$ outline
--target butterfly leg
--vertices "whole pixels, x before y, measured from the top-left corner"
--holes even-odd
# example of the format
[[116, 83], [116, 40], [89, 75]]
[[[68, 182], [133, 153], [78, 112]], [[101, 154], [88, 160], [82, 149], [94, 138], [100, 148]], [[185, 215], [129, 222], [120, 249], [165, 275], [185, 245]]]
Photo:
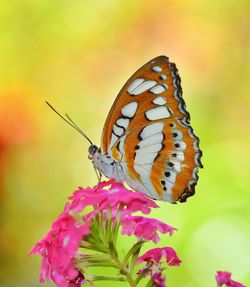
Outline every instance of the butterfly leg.
[[93, 165], [98, 181], [98, 185], [101, 181], [102, 174], [97, 170], [97, 169], [94, 165], [93, 163]]
[[101, 181], [102, 175], [99, 171], [98, 183], [102, 182]]

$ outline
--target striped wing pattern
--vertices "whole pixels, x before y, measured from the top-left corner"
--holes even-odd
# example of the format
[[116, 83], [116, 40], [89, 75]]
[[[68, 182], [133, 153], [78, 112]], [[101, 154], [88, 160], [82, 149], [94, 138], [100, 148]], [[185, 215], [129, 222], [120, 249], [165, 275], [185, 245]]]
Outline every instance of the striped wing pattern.
[[160, 56], [147, 63], [136, 72], [126, 83], [118, 95], [110, 111], [105, 123], [102, 136], [101, 150], [103, 154], [107, 154], [120, 163], [123, 168], [125, 180], [133, 188], [144, 192], [153, 198], [173, 202], [179, 201], [184, 202], [190, 196], [194, 194], [194, 189], [198, 179], [198, 168], [202, 166], [200, 159], [202, 154], [199, 145], [199, 139], [194, 133], [190, 123], [190, 116], [186, 109], [185, 103], [182, 97], [182, 90], [180, 80], [176, 66], [165, 56]]

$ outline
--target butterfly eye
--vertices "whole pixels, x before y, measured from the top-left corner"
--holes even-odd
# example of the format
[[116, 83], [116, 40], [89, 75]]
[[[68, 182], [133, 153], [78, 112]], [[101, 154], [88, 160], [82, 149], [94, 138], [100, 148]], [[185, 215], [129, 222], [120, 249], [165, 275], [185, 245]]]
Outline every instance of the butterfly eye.
[[94, 144], [90, 145], [88, 152], [89, 150], [89, 156], [91, 156], [92, 157], [98, 149], [99, 148], [95, 145]]

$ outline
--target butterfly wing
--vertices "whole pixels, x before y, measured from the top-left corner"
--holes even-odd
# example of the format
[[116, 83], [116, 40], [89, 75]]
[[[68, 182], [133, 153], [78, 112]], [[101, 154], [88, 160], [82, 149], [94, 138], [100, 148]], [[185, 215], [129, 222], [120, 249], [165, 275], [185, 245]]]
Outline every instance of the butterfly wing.
[[182, 97], [182, 90], [180, 82], [180, 78], [175, 64], [169, 62], [168, 58], [164, 56], [160, 56], [148, 62], [135, 73], [126, 83], [118, 95], [110, 111], [105, 123], [102, 135], [101, 149], [103, 154], [107, 154], [120, 163], [123, 169], [125, 179], [130, 186], [137, 190], [143, 191], [153, 198], [172, 202], [181, 201], [186, 201], [186, 198], [194, 194], [194, 188], [198, 179], [198, 167], [202, 167], [200, 160], [202, 153], [199, 147], [199, 139], [196, 137], [190, 124], [190, 116], [186, 109], [184, 101]]

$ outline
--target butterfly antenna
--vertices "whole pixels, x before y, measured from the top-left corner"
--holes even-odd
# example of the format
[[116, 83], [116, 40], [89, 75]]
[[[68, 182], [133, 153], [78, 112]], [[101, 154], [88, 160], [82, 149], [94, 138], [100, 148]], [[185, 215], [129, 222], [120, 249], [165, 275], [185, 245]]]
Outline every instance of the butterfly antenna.
[[46, 101], [46, 104], [59, 116], [67, 123], [76, 130], [82, 135], [83, 135], [84, 138], [88, 140], [91, 145], [93, 144], [92, 142], [87, 136], [76, 124], [68, 115], [69, 114], [66, 114], [66, 118], [55, 109], [51, 104]]
[[92, 145], [92, 142], [87, 136], [77, 125], [70, 117], [67, 113], [65, 114], [67, 118], [74, 126], [80, 133], [81, 131], [81, 133]]

